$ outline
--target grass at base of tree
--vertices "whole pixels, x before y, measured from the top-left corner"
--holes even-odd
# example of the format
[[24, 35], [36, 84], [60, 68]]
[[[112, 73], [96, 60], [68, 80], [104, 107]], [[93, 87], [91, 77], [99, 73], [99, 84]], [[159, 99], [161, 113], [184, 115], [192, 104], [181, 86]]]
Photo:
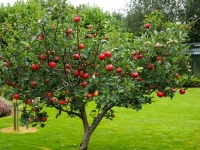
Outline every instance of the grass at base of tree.
[[[181, 95], [177, 92], [176, 96], [172, 100], [168, 98], [158, 98], [155, 96], [154, 103], [150, 105], [145, 105], [141, 111], [137, 112], [135, 110], [122, 108], [115, 108], [115, 117], [112, 121], [104, 119], [102, 121], [92, 135], [89, 146], [89, 150], [163, 150], [200, 150], [200, 88], [191, 88], [187, 90], [185, 95]], [[15, 133], [4, 133], [0, 132], [0, 150], [25, 150], [29, 149], [40, 150], [78, 150], [81, 140], [83, 132], [82, 123], [79, 118], [69, 118], [64, 112], [59, 118], [55, 118], [56, 111], [53, 109], [47, 109], [49, 113], [49, 117], [45, 128], [37, 127], [38, 131], [34, 133], [27, 133], [23, 134]], [[13, 117], [8, 117], [0, 119], [0, 130], [4, 128], [13, 126]]]

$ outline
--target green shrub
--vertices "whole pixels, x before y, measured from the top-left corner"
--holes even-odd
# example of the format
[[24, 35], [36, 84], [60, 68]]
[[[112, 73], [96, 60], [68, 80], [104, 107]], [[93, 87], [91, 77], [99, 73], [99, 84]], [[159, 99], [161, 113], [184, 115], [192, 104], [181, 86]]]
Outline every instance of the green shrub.
[[10, 115], [12, 110], [12, 103], [11, 102], [6, 100], [2, 98], [0, 98], [0, 117], [4, 117]]
[[183, 75], [179, 77], [179, 81], [183, 83], [183, 87], [200, 87], [200, 79], [198, 78], [194, 75], [190, 76], [188, 75]]

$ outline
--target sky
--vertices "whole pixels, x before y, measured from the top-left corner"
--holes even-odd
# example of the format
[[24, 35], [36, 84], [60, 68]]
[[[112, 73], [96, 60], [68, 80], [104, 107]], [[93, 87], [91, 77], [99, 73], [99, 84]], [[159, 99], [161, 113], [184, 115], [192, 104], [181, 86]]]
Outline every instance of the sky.
[[[110, 11], [108, 12], [117, 11], [123, 12], [123, 8], [128, 0], [69, 0], [67, 1], [76, 6], [80, 4], [88, 4], [94, 6], [92, 5], [96, 5], [103, 9], [105, 11]], [[10, 5], [14, 4], [14, 2], [18, 1], [16, 0], [0, 0], [0, 3], [2, 3], [6, 5], [8, 3], [12, 4]]]

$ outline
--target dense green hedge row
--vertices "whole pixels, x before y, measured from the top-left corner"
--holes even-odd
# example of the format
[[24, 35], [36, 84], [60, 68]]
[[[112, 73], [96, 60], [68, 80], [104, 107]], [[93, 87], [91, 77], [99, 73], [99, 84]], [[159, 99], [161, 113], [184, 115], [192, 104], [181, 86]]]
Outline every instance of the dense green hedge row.
[[186, 87], [200, 87], [200, 79], [193, 75], [191, 76], [185, 75], [183, 75], [179, 77], [179, 81], [182, 82], [183, 82], [183, 86]]

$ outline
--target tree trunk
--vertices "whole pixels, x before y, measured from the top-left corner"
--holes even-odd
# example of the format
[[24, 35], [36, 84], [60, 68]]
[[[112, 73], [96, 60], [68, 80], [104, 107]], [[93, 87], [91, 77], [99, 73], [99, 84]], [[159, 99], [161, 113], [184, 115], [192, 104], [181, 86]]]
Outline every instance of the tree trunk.
[[102, 112], [97, 115], [96, 119], [94, 119], [92, 124], [90, 127], [89, 125], [86, 113], [85, 107], [84, 106], [81, 110], [80, 108], [80, 117], [82, 120], [83, 125], [84, 129], [84, 134], [82, 140], [82, 144], [81, 142], [79, 150], [87, 150], [88, 148], [90, 138], [93, 132], [101, 121], [104, 116], [108, 110], [112, 108], [114, 105], [115, 104], [111, 104], [106, 107], [105, 108]]
[[86, 133], [85, 131], [84, 134], [81, 145], [80, 144], [80, 149], [78, 150], [87, 150], [88, 148], [88, 146], [91, 135], [89, 132], [89, 129]]

